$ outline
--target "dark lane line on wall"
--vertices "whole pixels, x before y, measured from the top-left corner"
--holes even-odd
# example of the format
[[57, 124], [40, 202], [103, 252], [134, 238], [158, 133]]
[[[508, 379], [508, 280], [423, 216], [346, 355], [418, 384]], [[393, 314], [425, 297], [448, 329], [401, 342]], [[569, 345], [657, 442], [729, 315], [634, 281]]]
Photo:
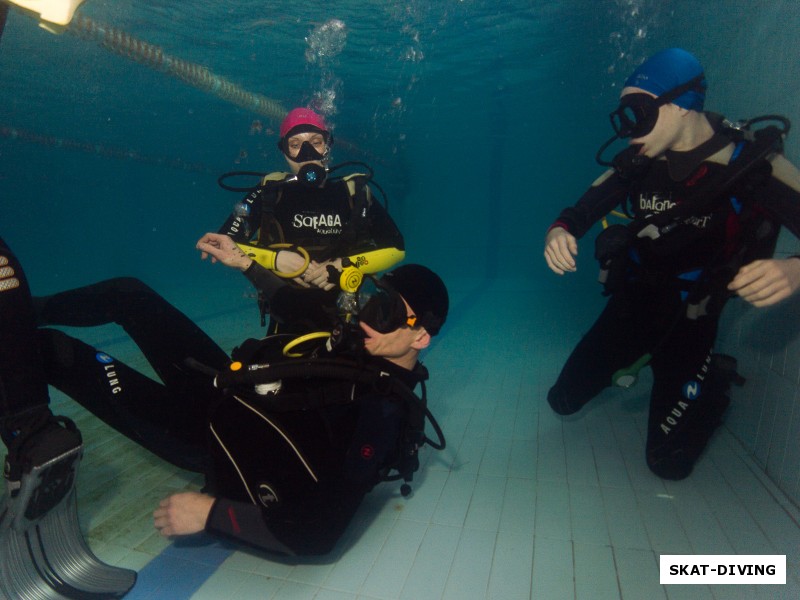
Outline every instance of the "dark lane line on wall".
[[143, 154], [134, 149], [111, 146], [104, 144], [59, 137], [29, 131], [5, 124], [0, 124], [0, 138], [5, 138], [15, 141], [21, 141], [42, 146], [81, 152], [107, 158], [130, 161], [184, 171], [212, 174], [217, 174], [220, 169], [213, 169], [203, 164], [184, 161], [183, 159]]
[[[499, 79], [494, 82], [491, 94], [492, 115], [488, 119], [489, 125], [489, 162], [486, 179], [485, 204], [487, 212], [483, 221], [486, 225], [486, 251], [483, 279], [474, 290], [467, 293], [464, 299], [455, 306], [451, 306], [445, 328], [453, 328], [482, 297], [496, 280], [500, 257], [501, 226], [505, 195], [504, 188], [504, 159], [505, 141], [508, 135], [508, 124], [505, 100], [505, 83]], [[496, 59], [490, 70], [494, 74], [502, 73], [503, 65], [501, 59]], [[429, 348], [435, 348], [442, 336], [435, 336]]]

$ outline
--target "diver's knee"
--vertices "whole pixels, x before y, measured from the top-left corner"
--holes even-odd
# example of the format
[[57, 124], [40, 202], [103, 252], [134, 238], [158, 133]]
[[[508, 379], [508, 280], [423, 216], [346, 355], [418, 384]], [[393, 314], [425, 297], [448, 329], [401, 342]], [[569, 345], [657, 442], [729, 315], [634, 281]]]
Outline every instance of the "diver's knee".
[[117, 277], [107, 281], [108, 286], [120, 292], [126, 293], [141, 292], [153, 292], [152, 288], [139, 279], [134, 277]]
[[74, 344], [76, 340], [62, 331], [49, 328], [39, 328], [36, 333], [41, 354], [40, 355], [47, 369], [55, 368], [60, 369], [70, 369], [76, 367], [75, 350]]
[[687, 478], [691, 473], [696, 461], [686, 454], [682, 448], [669, 449], [671, 450], [653, 451], [647, 452], [646, 461], [649, 468], [654, 474], [663, 479], [672, 480], [681, 480]]
[[547, 400], [552, 409], [558, 414], [564, 416], [573, 414], [579, 411], [582, 407], [583, 403], [575, 400], [563, 391], [554, 386], [548, 391]]

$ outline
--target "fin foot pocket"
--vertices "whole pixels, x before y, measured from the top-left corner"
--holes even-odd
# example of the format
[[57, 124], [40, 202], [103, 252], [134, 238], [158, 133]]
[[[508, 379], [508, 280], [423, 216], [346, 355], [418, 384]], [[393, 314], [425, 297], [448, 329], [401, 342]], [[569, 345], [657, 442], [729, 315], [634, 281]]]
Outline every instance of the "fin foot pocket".
[[136, 572], [106, 565], [94, 555], [83, 537], [78, 520], [75, 480], [83, 449], [80, 433], [68, 419], [54, 419], [45, 426], [23, 437], [9, 451], [5, 466], [6, 490], [0, 507], [0, 599], [53, 600], [70, 599], [93, 600], [120, 598], [131, 589], [136, 579]]

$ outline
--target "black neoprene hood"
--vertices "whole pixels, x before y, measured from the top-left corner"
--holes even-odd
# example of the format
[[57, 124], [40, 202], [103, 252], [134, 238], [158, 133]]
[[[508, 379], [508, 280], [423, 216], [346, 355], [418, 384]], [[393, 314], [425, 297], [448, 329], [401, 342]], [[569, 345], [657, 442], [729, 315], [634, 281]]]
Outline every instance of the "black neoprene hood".
[[430, 335], [436, 335], [440, 330], [446, 319], [449, 308], [449, 296], [445, 285], [439, 276], [425, 266], [414, 264], [402, 265], [381, 277], [381, 282], [387, 285], [399, 293], [407, 302], [418, 318], [417, 324], [424, 327]]

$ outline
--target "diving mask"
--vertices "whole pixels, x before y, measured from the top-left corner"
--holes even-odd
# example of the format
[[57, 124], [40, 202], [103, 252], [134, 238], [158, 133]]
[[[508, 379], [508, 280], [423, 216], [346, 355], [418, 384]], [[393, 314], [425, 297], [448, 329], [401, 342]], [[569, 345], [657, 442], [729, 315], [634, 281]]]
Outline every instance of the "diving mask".
[[409, 310], [401, 295], [394, 290], [384, 285], [373, 277], [367, 277], [358, 293], [358, 318], [374, 330], [385, 334], [404, 327], [416, 327], [417, 315], [409, 314]]
[[644, 93], [630, 93], [621, 97], [619, 107], [608, 115], [615, 133], [596, 153], [596, 161], [603, 166], [610, 166], [624, 175], [634, 175], [649, 164], [650, 158], [638, 155], [639, 145], [633, 145], [619, 153], [611, 162], [604, 160], [602, 156], [605, 150], [618, 139], [641, 138], [651, 133], [657, 123], [661, 106], [671, 103], [687, 92], [693, 90], [701, 90], [705, 74], [701, 74], [657, 97]]
[[688, 91], [698, 89], [702, 90], [702, 82], [705, 78], [703, 73], [657, 97], [645, 93], [635, 93], [627, 94], [621, 97], [619, 107], [609, 115], [612, 126], [617, 136], [622, 139], [630, 137], [637, 138], [642, 137], [650, 133], [656, 125], [660, 107], [671, 103]]
[[[278, 142], [278, 147], [289, 160], [296, 163], [303, 163], [313, 161], [323, 162], [329, 160], [330, 149], [333, 143], [333, 137], [331, 133], [311, 125], [300, 125], [288, 131]], [[300, 134], [314, 134], [306, 139], [295, 138]], [[318, 150], [317, 147], [322, 147], [322, 151]], [[319, 142], [323, 141], [324, 145]]]
[[327, 171], [324, 165], [328, 162], [330, 145], [329, 144], [330, 136], [324, 132], [322, 134], [325, 141], [324, 153], [320, 153], [309, 140], [303, 141], [297, 153], [293, 156], [291, 154], [291, 149], [288, 142], [288, 138], [282, 139], [279, 143], [279, 147], [289, 160], [295, 163], [302, 163], [302, 166], [298, 170], [296, 179], [303, 184], [312, 187], [321, 187], [326, 179]]
[[619, 107], [609, 115], [612, 126], [618, 138], [624, 138], [630, 137], [637, 138], [645, 136], [653, 130], [658, 118], [660, 105], [656, 98], [644, 93], [630, 93], [621, 98]]
[[303, 141], [297, 154], [293, 156], [290, 153], [290, 149], [287, 144], [284, 143], [281, 149], [290, 160], [297, 163], [301, 163], [315, 161], [324, 161], [328, 155], [328, 147], [326, 141], [325, 152], [321, 153], [308, 141]]

